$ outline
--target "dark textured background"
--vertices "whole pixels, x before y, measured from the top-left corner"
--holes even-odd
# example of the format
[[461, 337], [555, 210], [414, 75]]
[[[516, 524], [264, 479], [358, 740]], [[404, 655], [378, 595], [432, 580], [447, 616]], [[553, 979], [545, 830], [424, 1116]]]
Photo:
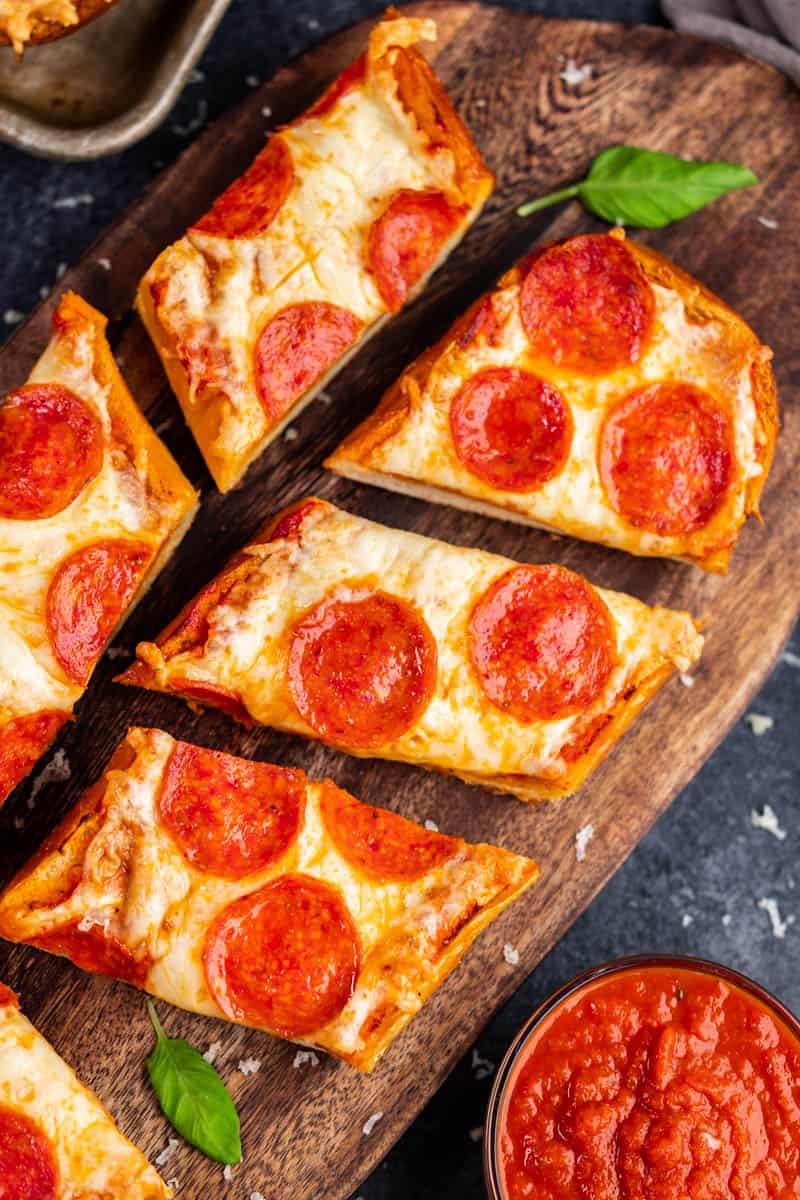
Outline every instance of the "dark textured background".
[[[751, 711], [771, 717], [775, 724], [758, 738], [743, 720], [587, 912], [498, 1015], [415, 1124], [358, 1193], [365, 1200], [425, 1200], [482, 1197], [479, 1133], [495, 1067], [517, 1027], [546, 995], [575, 972], [612, 956], [645, 951], [685, 951], [715, 958], [758, 978], [793, 1008], [800, 1011], [800, 968], [795, 964], [800, 935], [800, 899], [796, 893], [800, 763], [800, 638], [797, 633]], [[74, 263], [91, 242], [180, 150], [199, 127], [218, 115], [287, 60], [341, 26], [380, 10], [383, 5], [362, 0], [235, 0], [193, 78], [165, 125], [139, 146], [103, 162], [84, 165], [47, 163], [0, 146], [0, 224], [3, 250], [0, 271], [0, 337], [4, 338], [56, 280], [60, 263]], [[653, 0], [531, 0], [516, 7], [562, 16], [658, 23], [660, 10]], [[783, 840], [752, 825], [751, 812], [770, 803], [787, 835]], [[767, 913], [757, 905], [765, 896], [776, 900], [786, 927], [783, 938], [775, 936]], [[90, 195], [92, 201], [74, 208], [53, 208], [60, 196]]]

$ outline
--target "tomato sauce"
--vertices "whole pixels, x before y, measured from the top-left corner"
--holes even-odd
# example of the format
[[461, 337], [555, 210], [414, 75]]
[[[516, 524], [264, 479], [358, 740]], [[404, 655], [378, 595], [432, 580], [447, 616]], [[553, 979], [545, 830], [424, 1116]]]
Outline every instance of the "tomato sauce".
[[630, 967], [594, 980], [567, 996], [532, 1032], [520, 1050], [503, 1092], [497, 1125], [496, 1163], [503, 1200], [766, 1200], [794, 1200], [800, 1196], [800, 1040], [771, 1008], [731, 982], [696, 968], [662, 966]]

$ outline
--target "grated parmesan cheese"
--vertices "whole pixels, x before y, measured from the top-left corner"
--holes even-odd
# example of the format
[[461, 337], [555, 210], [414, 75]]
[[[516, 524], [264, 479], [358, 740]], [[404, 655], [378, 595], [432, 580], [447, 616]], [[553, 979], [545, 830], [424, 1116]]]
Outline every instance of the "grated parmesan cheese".
[[65, 751], [59, 748], [54, 754], [51, 760], [36, 777], [33, 782], [28, 799], [28, 807], [32, 809], [35, 805], [38, 796], [42, 789], [50, 783], [63, 782], [69, 779], [71, 775], [71, 767]]
[[424, 828], [429, 831], [435, 832], [439, 832], [439, 827], [435, 821], [428, 819], [424, 821]]
[[476, 1143], [480, 1142], [483, 1138], [484, 1131], [482, 1125], [469, 1130], [469, 1137], [472, 1142]]
[[745, 720], [755, 737], [761, 737], [772, 728], [774, 724], [774, 719], [767, 715], [752, 712], [745, 715]]
[[514, 966], [518, 965], [520, 958], [518, 950], [510, 943], [505, 943], [503, 947], [503, 955], [505, 962], [509, 965]]
[[165, 1166], [174, 1155], [180, 1143], [178, 1138], [169, 1138], [167, 1145], [155, 1158], [154, 1162], [156, 1166], [161, 1167]]
[[794, 668], [800, 668], [800, 656], [790, 651], [785, 651], [781, 657], [781, 661]]
[[293, 442], [297, 440], [299, 436], [298, 432], [293, 426], [288, 426], [284, 432], [284, 439], [288, 442]]
[[293, 1061], [293, 1068], [296, 1069], [306, 1065], [315, 1066], [319, 1066], [319, 1057], [314, 1051], [308, 1050], [298, 1050], [295, 1055]]
[[94, 196], [90, 193], [86, 192], [82, 193], [60, 197], [53, 201], [52, 206], [55, 209], [75, 209], [81, 206], [94, 204]]
[[215, 1062], [222, 1048], [222, 1043], [219, 1041], [214, 1041], [209, 1046], [202, 1056], [205, 1061], [211, 1065]]
[[495, 1064], [490, 1060], [481, 1056], [477, 1048], [473, 1048], [471, 1058], [471, 1067], [477, 1082], [487, 1078], [493, 1074], [495, 1069]]
[[264, 105], [261, 110], [261, 115], [268, 119], [272, 116], [272, 108], [268, 105]]
[[593, 824], [587, 824], [576, 833], [575, 838], [575, 851], [576, 859], [579, 863], [585, 861], [587, 852], [588, 846], [594, 835]]
[[779, 227], [777, 220], [760, 215], [759, 214], [756, 218], [758, 222], [768, 229], [775, 230]]
[[112, 267], [111, 260], [107, 257], [104, 256], [97, 259], [97, 263], [103, 270], [110, 271]]
[[684, 672], [679, 674], [679, 678], [682, 685], [687, 688], [692, 688], [695, 683], [695, 678], [689, 674]]
[[256, 75], [252, 74], [248, 74], [245, 78], [245, 82], [248, 87], [254, 88], [259, 86], [260, 80]]
[[682, 917], [682, 924], [683, 928], [686, 928], [692, 924], [694, 919], [692, 915], [688, 913], [684, 913]]
[[261, 1061], [253, 1057], [240, 1060], [238, 1064], [238, 1071], [244, 1075], [247, 1076], [257, 1073], [261, 1065]]
[[12, 308], [7, 308], [4, 313], [4, 323], [7, 325], [13, 325], [22, 321], [25, 315], [22, 311]]
[[793, 924], [795, 919], [793, 915], [788, 915], [784, 920], [781, 916], [779, 907], [777, 902], [774, 898], [768, 897], [758, 899], [758, 908], [766, 912], [770, 920], [773, 936], [779, 939], [784, 939], [788, 930], [789, 926]]
[[586, 63], [579, 66], [573, 57], [569, 56], [566, 61], [565, 65], [559, 73], [559, 77], [567, 87], [576, 87], [592, 77], [594, 68], [592, 64]]
[[754, 828], [768, 832], [781, 841], [785, 840], [787, 836], [786, 830], [781, 827], [779, 821], [778, 816], [769, 804], [765, 803], [760, 814], [756, 809], [751, 810], [751, 823]]
[[233, 1175], [233, 1167], [229, 1164], [224, 1166], [223, 1173], [223, 1179], [227, 1182], [231, 1182]]
[[365, 1137], [369, 1137], [373, 1132], [378, 1123], [383, 1119], [384, 1113], [379, 1111], [372, 1114], [363, 1125], [362, 1132]]

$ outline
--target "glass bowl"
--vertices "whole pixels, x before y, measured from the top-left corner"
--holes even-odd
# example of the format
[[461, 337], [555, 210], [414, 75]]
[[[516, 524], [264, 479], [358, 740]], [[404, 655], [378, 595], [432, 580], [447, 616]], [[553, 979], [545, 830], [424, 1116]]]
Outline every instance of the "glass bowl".
[[643, 968], [672, 968], [699, 972], [725, 981], [753, 998], [772, 1013], [794, 1038], [800, 1042], [800, 1021], [775, 997], [753, 980], [730, 968], [712, 961], [685, 955], [652, 954], [631, 956], [615, 959], [581, 973], [561, 987], [540, 1005], [523, 1025], [511, 1043], [499, 1067], [489, 1101], [484, 1129], [483, 1160], [485, 1182], [489, 1200], [509, 1200], [501, 1184], [498, 1156], [498, 1128], [508, 1087], [518, 1062], [530, 1038], [562, 1002], [601, 978]]

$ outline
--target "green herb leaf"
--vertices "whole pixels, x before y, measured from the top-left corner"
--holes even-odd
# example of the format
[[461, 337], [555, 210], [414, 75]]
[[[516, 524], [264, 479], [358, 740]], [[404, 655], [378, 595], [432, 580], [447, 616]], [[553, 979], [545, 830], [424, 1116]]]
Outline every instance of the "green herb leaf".
[[147, 1061], [148, 1073], [163, 1112], [177, 1132], [199, 1150], [216, 1161], [226, 1164], [236, 1164], [242, 1161], [239, 1118], [232, 1100], [219, 1075], [200, 1053], [183, 1040], [167, 1038], [151, 1001], [147, 1000], [147, 1007], [158, 1040]]
[[612, 223], [647, 228], [659, 228], [684, 217], [729, 192], [758, 183], [757, 177], [747, 168], [737, 164], [724, 162], [693, 162], [672, 155], [631, 146], [616, 146], [603, 151], [596, 157], [586, 178], [580, 182], [523, 205], [516, 212], [523, 217], [563, 200], [577, 196], [592, 213]]

